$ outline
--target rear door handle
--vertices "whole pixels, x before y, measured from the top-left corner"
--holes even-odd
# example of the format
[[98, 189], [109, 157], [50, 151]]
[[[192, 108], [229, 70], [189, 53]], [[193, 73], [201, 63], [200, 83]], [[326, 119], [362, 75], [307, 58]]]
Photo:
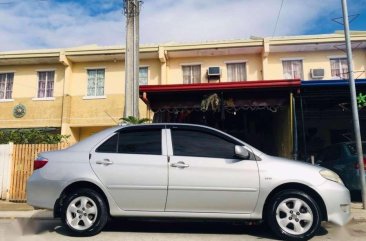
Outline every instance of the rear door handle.
[[176, 163], [172, 163], [171, 166], [171, 167], [184, 168], [190, 167], [188, 166], [190, 165], [183, 163], [185, 162], [180, 162], [182, 161]]
[[107, 166], [113, 164], [113, 162], [108, 159], [102, 159], [104, 160], [100, 160], [96, 161], [96, 164], [106, 165]]

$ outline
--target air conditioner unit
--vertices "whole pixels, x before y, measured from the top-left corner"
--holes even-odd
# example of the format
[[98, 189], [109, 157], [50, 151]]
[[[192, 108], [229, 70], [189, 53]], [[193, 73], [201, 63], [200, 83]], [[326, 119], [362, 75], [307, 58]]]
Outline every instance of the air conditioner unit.
[[220, 76], [221, 74], [220, 67], [209, 67], [207, 71], [207, 75], [210, 76]]
[[324, 78], [324, 69], [322, 68], [318, 68], [320, 69], [311, 69], [311, 78], [315, 79], [319, 79]]

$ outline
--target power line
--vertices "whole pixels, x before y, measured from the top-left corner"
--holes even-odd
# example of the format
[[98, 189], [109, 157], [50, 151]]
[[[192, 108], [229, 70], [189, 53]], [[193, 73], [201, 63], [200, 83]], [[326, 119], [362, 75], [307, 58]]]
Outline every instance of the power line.
[[282, 0], [281, 3], [281, 5], [278, 13], [277, 18], [275, 25], [274, 32], [273, 30], [272, 38], [273, 38], [277, 29], [278, 24], [281, 13], [284, 3], [285, 0]]

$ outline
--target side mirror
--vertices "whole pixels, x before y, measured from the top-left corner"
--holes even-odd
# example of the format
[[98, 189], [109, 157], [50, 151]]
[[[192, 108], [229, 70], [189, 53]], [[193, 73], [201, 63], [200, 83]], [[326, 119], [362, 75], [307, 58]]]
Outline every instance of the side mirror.
[[235, 155], [240, 158], [243, 159], [249, 159], [250, 157], [250, 153], [247, 149], [242, 146], [238, 145], [235, 145]]

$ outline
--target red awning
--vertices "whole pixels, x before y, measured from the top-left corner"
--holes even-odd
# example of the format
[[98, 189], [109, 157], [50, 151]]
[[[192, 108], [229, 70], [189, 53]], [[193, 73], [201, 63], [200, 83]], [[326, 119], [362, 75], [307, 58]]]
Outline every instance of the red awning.
[[140, 86], [140, 92], [147, 92], [145, 93], [154, 92], [169, 92], [192, 91], [208, 91], [212, 90], [216, 91], [223, 90], [229, 90], [252, 89], [264, 89], [279, 88], [283, 88], [300, 87], [301, 83], [300, 79], [293, 79], [289, 80], [264, 80], [252, 81], [230, 82], [208, 83], [186, 84], [181, 84], [159, 85], [144, 85]]

